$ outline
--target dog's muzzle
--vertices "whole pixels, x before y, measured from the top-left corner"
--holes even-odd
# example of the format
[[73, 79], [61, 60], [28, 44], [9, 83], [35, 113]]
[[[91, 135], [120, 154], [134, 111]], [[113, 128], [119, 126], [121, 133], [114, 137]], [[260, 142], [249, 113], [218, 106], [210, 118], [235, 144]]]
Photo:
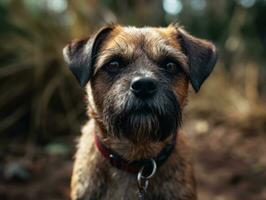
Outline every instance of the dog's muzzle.
[[155, 79], [147, 77], [137, 77], [132, 79], [130, 86], [130, 88], [123, 93], [115, 92], [110, 92], [106, 100], [103, 116], [104, 116], [104, 122], [108, 132], [117, 137], [125, 137], [134, 142], [147, 142], [147, 140], [157, 141], [161, 141], [163, 140], [172, 134], [176, 133], [177, 129], [180, 125], [182, 120], [181, 112], [177, 97], [173, 91], [162, 84], [160, 85]]

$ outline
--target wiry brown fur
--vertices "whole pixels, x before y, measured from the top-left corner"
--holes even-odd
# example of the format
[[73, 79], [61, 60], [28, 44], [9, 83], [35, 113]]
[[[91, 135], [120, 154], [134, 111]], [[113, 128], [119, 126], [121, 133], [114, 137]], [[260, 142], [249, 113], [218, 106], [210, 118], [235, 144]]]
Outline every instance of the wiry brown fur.
[[[171, 25], [166, 28], [151, 28], [147, 27], [143, 28], [113, 26], [111, 31], [106, 36], [100, 46], [95, 59], [93, 74], [89, 82], [86, 86], [86, 90], [88, 95], [88, 112], [91, 118], [89, 122], [82, 128], [82, 135], [79, 141], [78, 149], [75, 160], [71, 186], [71, 196], [72, 200], [123, 200], [136, 200], [137, 196], [136, 192], [137, 188], [136, 176], [115, 168], [103, 157], [95, 146], [93, 140], [93, 135], [96, 134], [107, 146], [115, 151], [129, 161], [152, 157], [157, 155], [171, 139], [171, 135], [164, 140], [160, 141], [153, 141], [141, 133], [137, 135], [138, 139], [133, 140], [123, 137], [114, 137], [107, 132], [107, 128], [104, 122], [104, 111], [105, 103], [111, 103], [104, 101], [110, 93], [116, 94], [117, 101], [124, 97], [120, 96], [121, 88], [117, 88], [106, 74], [101, 73], [101, 69], [111, 56], [119, 54], [128, 59], [137, 61], [132, 67], [142, 67], [141, 71], [150, 68], [151, 75], [160, 79], [160, 73], [151, 61], [155, 62], [166, 54], [169, 54], [177, 60], [183, 72], [176, 77], [171, 81], [170, 88], [174, 93], [178, 101], [181, 113], [185, 105], [187, 98], [189, 81], [194, 81], [189, 76], [191, 69], [189, 58], [191, 52], [197, 52], [197, 48], [183, 51], [187, 44], [181, 42], [178, 38], [187, 33], [183, 32], [179, 32], [177, 27]], [[183, 134], [178, 133], [177, 145], [168, 159], [158, 170], [155, 175], [150, 181], [147, 200], [196, 200], [197, 198], [193, 170]], [[214, 49], [214, 46], [207, 42], [193, 38], [187, 38], [200, 43], [204, 43], [206, 49]], [[124, 86], [128, 84], [128, 80], [126, 78], [119, 84]], [[200, 51], [201, 62], [207, 51]], [[200, 89], [198, 85], [193, 86], [196, 90]], [[88, 53], [85, 46], [83, 53]], [[91, 52], [91, 46], [87, 47]]]
[[[137, 200], [137, 187], [136, 176], [115, 168], [102, 156], [96, 148], [93, 142], [93, 134], [95, 133], [100, 135], [100, 131], [96, 126], [95, 120], [91, 120], [83, 129], [79, 144], [75, 162], [71, 185], [72, 191], [71, 195], [73, 200], [81, 199], [88, 200], [92, 200], [96, 199], [103, 200]], [[188, 151], [183, 134], [179, 134], [176, 147], [174, 151], [163, 166], [158, 170], [155, 176], [151, 180], [148, 188], [149, 200], [196, 200], [196, 189], [192, 166], [190, 160]], [[137, 159], [143, 156], [150, 156], [155, 155], [161, 150], [164, 145], [164, 142], [156, 144], [149, 144], [136, 146], [124, 141], [118, 141], [104, 140], [118, 152], [123, 152], [125, 156], [130, 159]]]

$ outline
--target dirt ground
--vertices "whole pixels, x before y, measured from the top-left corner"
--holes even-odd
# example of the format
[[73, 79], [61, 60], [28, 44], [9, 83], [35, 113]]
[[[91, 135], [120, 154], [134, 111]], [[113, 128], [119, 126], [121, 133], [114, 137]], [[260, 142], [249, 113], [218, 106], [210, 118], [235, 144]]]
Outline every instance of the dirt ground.
[[[199, 197], [200, 200], [261, 200], [266, 199], [266, 147], [265, 143], [266, 139], [266, 135], [261, 131], [236, 128], [235, 124], [226, 124], [217, 122], [211, 123], [206, 120], [199, 120], [195, 118], [192, 120], [185, 120], [183, 130], [188, 136], [194, 157], [195, 163], [195, 170], [197, 181]], [[0, 168], [0, 200], [58, 200], [69, 199], [69, 188], [70, 176], [72, 168], [72, 158], [74, 150], [74, 135], [64, 140], [64, 144], [60, 146], [60, 142], [54, 145], [42, 147], [36, 146], [32, 144], [15, 143], [10, 145], [6, 152], [2, 152]]]

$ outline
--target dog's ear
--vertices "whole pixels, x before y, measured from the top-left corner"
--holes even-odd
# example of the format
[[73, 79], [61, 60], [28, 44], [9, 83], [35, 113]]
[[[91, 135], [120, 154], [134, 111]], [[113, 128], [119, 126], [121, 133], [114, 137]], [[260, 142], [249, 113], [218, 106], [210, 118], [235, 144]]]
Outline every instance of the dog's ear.
[[74, 75], [78, 81], [81, 86], [83, 87], [86, 85], [90, 78], [93, 71], [92, 67], [94, 63], [97, 52], [98, 51], [101, 44], [109, 33], [111, 32], [113, 28], [112, 26], [108, 26], [101, 29], [95, 34], [90, 37], [90, 38], [73, 42], [64, 47], [63, 52], [64, 59], [68, 65], [71, 71]]
[[182, 50], [187, 57], [188, 61], [187, 59], [189, 69], [188, 76], [189, 74], [190, 81], [195, 92], [198, 92], [203, 82], [205, 81], [212, 71], [216, 63], [217, 59], [217, 53], [216, 48], [211, 42], [201, 39], [194, 37], [182, 29], [178, 27], [178, 39], [180, 43]]

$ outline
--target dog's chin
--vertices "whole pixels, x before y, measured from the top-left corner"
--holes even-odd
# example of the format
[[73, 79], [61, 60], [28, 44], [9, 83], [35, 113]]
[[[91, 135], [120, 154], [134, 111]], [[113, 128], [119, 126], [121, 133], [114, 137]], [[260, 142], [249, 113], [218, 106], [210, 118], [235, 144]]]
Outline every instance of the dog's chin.
[[[145, 142], [150, 141], [163, 141], [171, 135], [175, 133], [181, 124], [182, 119], [180, 107], [178, 102], [174, 94], [169, 92], [150, 101], [145, 101], [139, 100], [133, 97], [129, 97], [126, 102], [123, 106], [115, 107], [111, 106], [106, 108], [104, 114], [104, 122], [108, 132], [110, 135], [120, 138], [125, 138], [135, 143]], [[114, 106], [117, 104], [114, 102]]]
[[143, 112], [141, 113], [137, 112], [131, 114], [124, 118], [124, 123], [120, 124], [119, 130], [120, 134], [124, 137], [135, 143], [145, 142], [150, 141], [162, 141], [164, 140], [172, 134], [176, 132], [177, 128], [178, 128], [177, 119], [173, 118], [173, 116], [165, 114], [166, 115], [161, 116], [156, 114], [152, 112]]

